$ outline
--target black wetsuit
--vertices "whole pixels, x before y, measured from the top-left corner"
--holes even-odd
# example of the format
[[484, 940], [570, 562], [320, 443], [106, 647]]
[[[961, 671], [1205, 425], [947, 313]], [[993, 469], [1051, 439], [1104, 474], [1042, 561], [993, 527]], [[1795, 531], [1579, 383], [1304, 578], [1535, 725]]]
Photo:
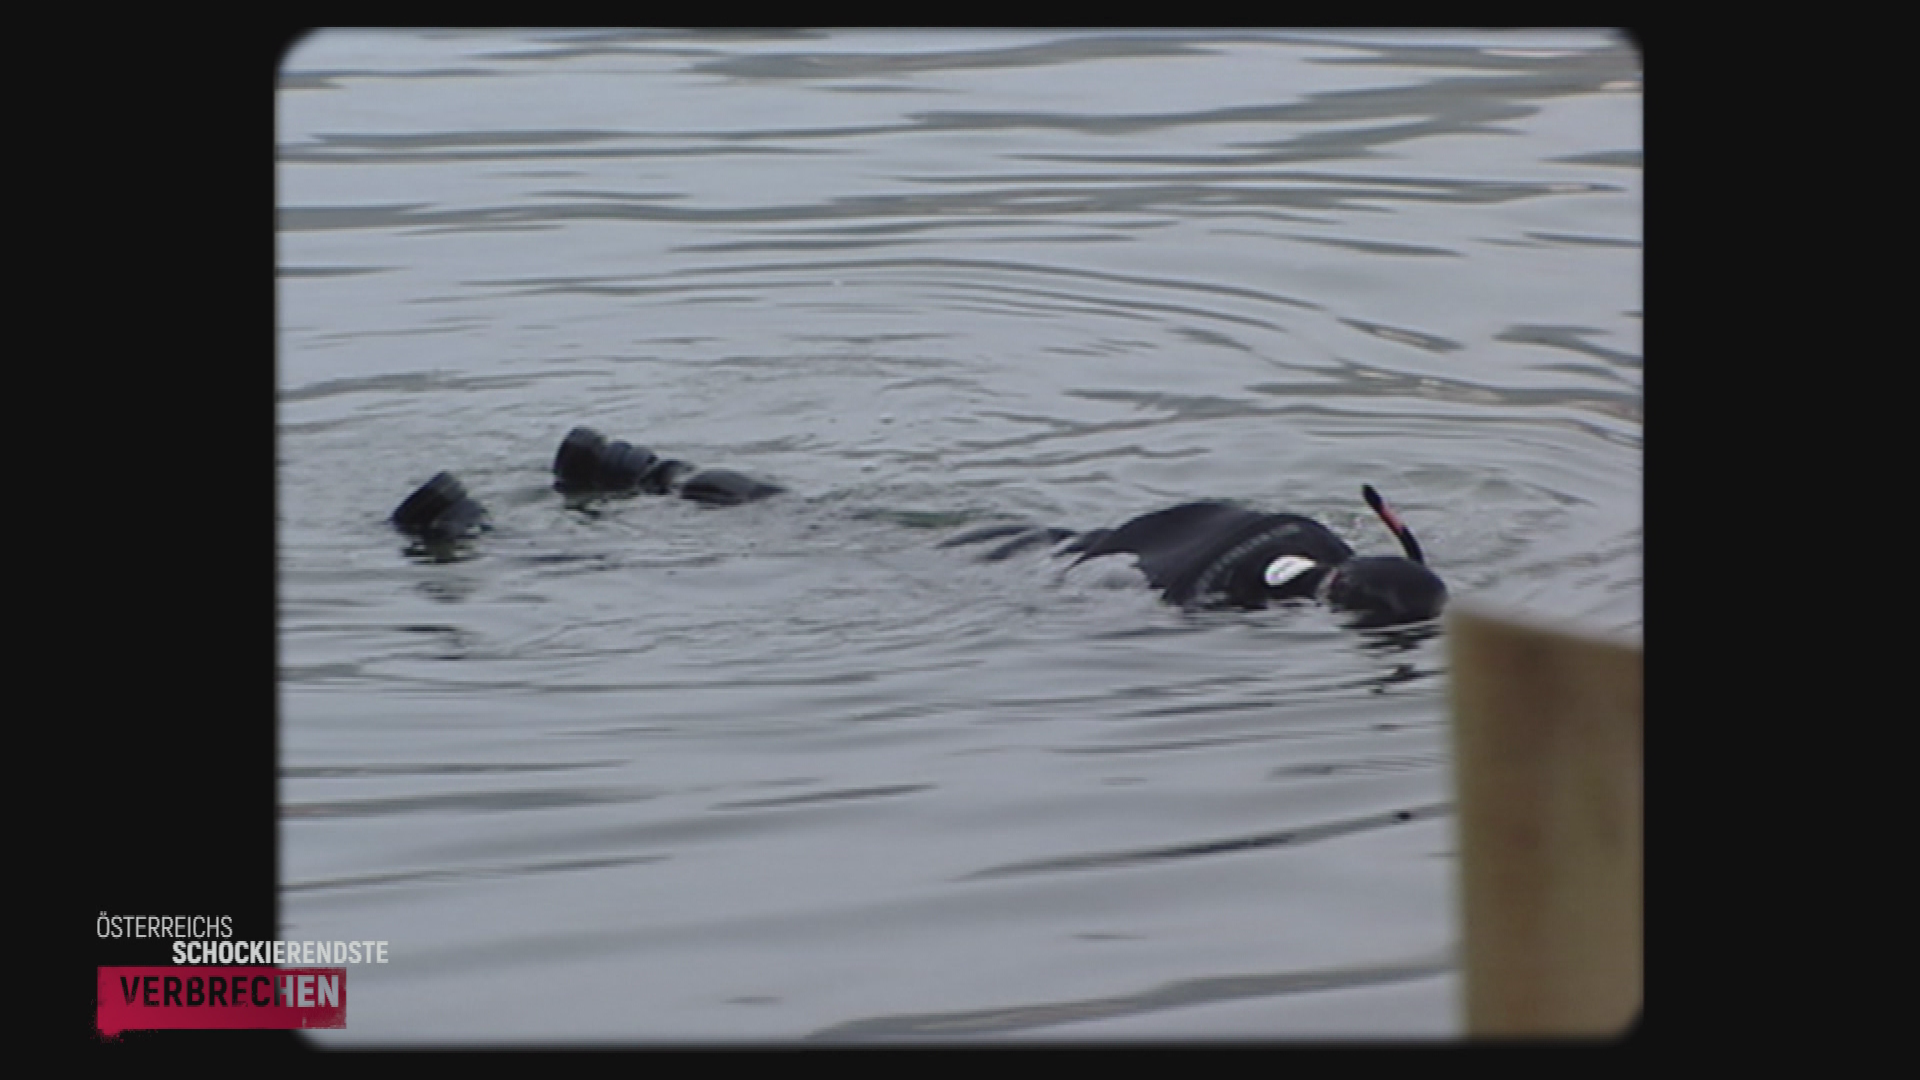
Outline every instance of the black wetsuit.
[[[1066, 550], [1080, 553], [1076, 563], [1110, 554], [1131, 553], [1150, 583], [1171, 603], [1257, 608], [1279, 599], [1312, 598], [1329, 569], [1352, 558], [1354, 549], [1320, 523], [1297, 514], [1264, 513], [1222, 502], [1195, 502], [1140, 516], [1117, 528], [1088, 534]], [[1268, 584], [1264, 572], [1277, 559], [1288, 556], [1308, 558], [1319, 567], [1292, 577], [1277, 587]]]
[[[1072, 565], [1109, 555], [1132, 554], [1139, 569], [1168, 602], [1189, 607], [1261, 608], [1280, 600], [1323, 600], [1334, 608], [1358, 614], [1357, 626], [1382, 626], [1431, 619], [1445, 605], [1446, 587], [1422, 562], [1396, 556], [1357, 557], [1352, 547], [1319, 522], [1297, 514], [1263, 512], [1224, 502], [1203, 500], [1142, 515], [1117, 527], [1078, 534], [1066, 529], [1003, 525], [973, 530], [943, 542], [946, 547], [1000, 540], [984, 557], [996, 561], [1028, 548], [1067, 541], [1056, 554], [1078, 556]], [[1398, 534], [1403, 528], [1395, 518], [1390, 524]]]
[[[994, 561], [1036, 545], [1073, 538], [1059, 553], [1079, 555], [1074, 564], [1115, 554], [1134, 554], [1138, 568], [1167, 601], [1180, 605], [1258, 608], [1280, 599], [1311, 599], [1331, 568], [1352, 558], [1354, 549], [1323, 525], [1299, 514], [1261, 512], [1225, 502], [1205, 501], [1181, 505], [1139, 516], [1114, 529], [1100, 529], [1077, 535], [1065, 529], [1036, 529], [1020, 526], [992, 526], [949, 539], [943, 547], [1007, 538], [985, 556]], [[1266, 572], [1275, 560], [1291, 555], [1317, 564], [1276, 586], [1268, 584]]]

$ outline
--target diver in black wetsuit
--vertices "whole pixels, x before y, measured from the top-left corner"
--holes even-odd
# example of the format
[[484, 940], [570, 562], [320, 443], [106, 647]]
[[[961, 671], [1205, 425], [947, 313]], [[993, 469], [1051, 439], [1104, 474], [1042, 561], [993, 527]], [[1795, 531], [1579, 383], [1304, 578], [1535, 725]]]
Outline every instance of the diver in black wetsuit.
[[1403, 545], [1406, 557], [1358, 557], [1347, 543], [1317, 521], [1291, 513], [1265, 513], [1222, 502], [1195, 502], [1143, 515], [1118, 527], [1076, 534], [1066, 529], [995, 525], [945, 540], [942, 547], [1004, 539], [984, 557], [994, 561], [1031, 547], [1071, 540], [1057, 554], [1078, 554], [1073, 565], [1103, 556], [1131, 554], [1151, 585], [1171, 603], [1192, 607], [1259, 608], [1280, 600], [1316, 599], [1357, 616], [1355, 626], [1391, 626], [1433, 618], [1444, 606], [1448, 592], [1440, 578], [1424, 565], [1424, 554], [1411, 532], [1371, 486], [1363, 486], [1363, 497]]
[[[1004, 525], [970, 531], [942, 542], [943, 547], [1002, 540], [984, 557], [994, 561], [1039, 544], [1064, 544], [1057, 553], [1078, 555], [1073, 565], [1102, 556], [1129, 554], [1164, 599], [1181, 606], [1259, 608], [1280, 600], [1313, 599], [1356, 615], [1355, 626], [1389, 626], [1431, 619], [1444, 607], [1448, 590], [1426, 565], [1418, 540], [1371, 486], [1362, 487], [1367, 502], [1399, 540], [1407, 556], [1362, 557], [1323, 524], [1294, 513], [1264, 513], [1225, 502], [1194, 502], [1140, 516], [1118, 527], [1079, 534], [1067, 529]], [[780, 493], [784, 489], [727, 469], [700, 469], [578, 426], [566, 435], [554, 460], [555, 488], [568, 495], [639, 492], [677, 495], [709, 506], [739, 505]], [[396, 529], [431, 547], [466, 539], [490, 527], [488, 514], [450, 473], [439, 473], [406, 499], [390, 517]]]

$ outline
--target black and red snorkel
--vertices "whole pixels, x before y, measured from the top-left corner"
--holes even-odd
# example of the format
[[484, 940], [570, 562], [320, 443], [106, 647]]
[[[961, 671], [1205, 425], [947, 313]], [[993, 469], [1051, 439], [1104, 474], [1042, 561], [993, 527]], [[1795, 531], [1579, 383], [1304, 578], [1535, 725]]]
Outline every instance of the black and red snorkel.
[[1363, 496], [1365, 500], [1399, 541], [1411, 561], [1424, 565], [1423, 551], [1411, 531], [1371, 485], [1363, 485]]
[[1407, 557], [1383, 556], [1357, 556], [1340, 563], [1323, 584], [1325, 598], [1331, 607], [1356, 613], [1356, 627], [1385, 627], [1431, 619], [1440, 613], [1447, 600], [1447, 588], [1440, 578], [1425, 566], [1422, 549], [1408, 528], [1371, 485], [1363, 485], [1363, 497], [1399, 541]]

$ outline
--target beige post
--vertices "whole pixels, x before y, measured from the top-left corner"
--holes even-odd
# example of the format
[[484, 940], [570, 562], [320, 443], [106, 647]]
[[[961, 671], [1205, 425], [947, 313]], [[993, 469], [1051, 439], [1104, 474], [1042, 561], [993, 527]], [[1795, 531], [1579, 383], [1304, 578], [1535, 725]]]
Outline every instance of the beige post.
[[1625, 1031], [1639, 1014], [1643, 996], [1643, 665], [1641, 649], [1522, 625], [1458, 609], [1449, 618], [1467, 1035], [1472, 1036], [1611, 1036]]

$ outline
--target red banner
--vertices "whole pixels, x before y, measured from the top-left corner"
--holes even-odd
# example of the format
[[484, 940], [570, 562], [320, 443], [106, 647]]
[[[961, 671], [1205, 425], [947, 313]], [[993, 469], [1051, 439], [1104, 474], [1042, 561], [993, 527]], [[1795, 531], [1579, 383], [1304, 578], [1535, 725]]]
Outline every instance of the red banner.
[[266, 1028], [345, 1028], [346, 1004], [346, 968], [309, 968], [173, 966], [169, 967], [102, 967], [98, 969], [96, 1027], [108, 1038], [127, 1030]]

